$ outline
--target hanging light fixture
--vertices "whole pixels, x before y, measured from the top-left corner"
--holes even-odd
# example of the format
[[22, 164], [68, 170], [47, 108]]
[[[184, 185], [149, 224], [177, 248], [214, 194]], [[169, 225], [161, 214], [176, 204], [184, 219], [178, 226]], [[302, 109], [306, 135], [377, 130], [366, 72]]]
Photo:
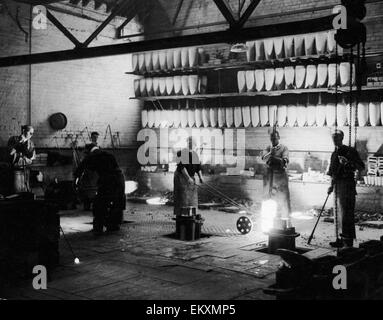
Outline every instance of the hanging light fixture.
[[232, 44], [230, 51], [234, 53], [243, 53], [248, 51], [248, 48], [245, 43], [237, 43], [233, 45]]

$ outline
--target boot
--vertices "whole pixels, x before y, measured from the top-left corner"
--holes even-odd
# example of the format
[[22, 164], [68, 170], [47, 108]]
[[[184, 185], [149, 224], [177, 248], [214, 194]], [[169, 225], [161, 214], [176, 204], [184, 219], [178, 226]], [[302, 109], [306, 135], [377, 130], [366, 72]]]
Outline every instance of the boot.
[[352, 248], [353, 246], [353, 239], [347, 238], [342, 238], [343, 243], [344, 247], [348, 248]]
[[331, 247], [336, 248], [342, 248], [344, 244], [342, 240], [338, 238], [337, 237], [336, 241], [332, 242], [329, 243]]

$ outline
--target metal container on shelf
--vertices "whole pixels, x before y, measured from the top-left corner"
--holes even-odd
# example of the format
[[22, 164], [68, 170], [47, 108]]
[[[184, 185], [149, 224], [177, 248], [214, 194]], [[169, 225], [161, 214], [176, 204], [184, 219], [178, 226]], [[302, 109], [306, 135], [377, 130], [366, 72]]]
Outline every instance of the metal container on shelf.
[[305, 35], [304, 36], [305, 48], [305, 52], [306, 56], [309, 56], [314, 54], [315, 52], [315, 34], [307, 34]]
[[237, 128], [241, 127], [243, 123], [242, 116], [242, 111], [241, 107], [237, 107], [239, 106], [235, 107], [234, 108], [234, 124], [235, 128]]
[[255, 61], [264, 61], [265, 59], [265, 54], [264, 41], [262, 40], [256, 40], [255, 43]]
[[265, 88], [265, 70], [261, 69], [258, 69], [254, 71], [256, 87], [256, 91], [259, 92], [264, 90]]
[[297, 121], [297, 109], [295, 105], [290, 104], [287, 108], [287, 122], [289, 127], [294, 127]]
[[287, 106], [285, 105], [279, 105], [277, 111], [277, 116], [278, 126], [280, 127], [284, 127], [286, 125], [287, 119]]
[[251, 111], [250, 106], [243, 106], [242, 109], [242, 118], [244, 127], [249, 127], [251, 124]]
[[308, 89], [314, 88], [316, 87], [317, 81], [317, 66], [315, 65], [308, 65], [306, 68], [306, 79], [305, 88], [310, 88]]
[[132, 67], [132, 71], [135, 72], [139, 70], [138, 61], [138, 54], [132, 54], [132, 63], [131, 61]]
[[284, 68], [284, 75], [285, 85], [285, 89], [293, 89], [295, 84], [295, 69], [293, 66], [289, 66]]
[[189, 75], [188, 77], [188, 81], [189, 91], [191, 95], [195, 95], [195, 94], [199, 93], [198, 90], [198, 85], [199, 79], [198, 75]]
[[166, 67], [167, 69], [165, 70], [172, 70], [174, 67], [174, 53], [172, 49], [168, 49], [167, 51], [166, 49]]
[[259, 107], [260, 117], [260, 122], [262, 127], [266, 126], [269, 122], [269, 117], [268, 106], [266, 105], [262, 105]]
[[274, 59], [275, 56], [274, 51], [274, 42], [273, 38], [267, 38], [269, 39], [264, 39], [265, 58], [266, 60], [270, 60]]
[[252, 92], [255, 91], [255, 74], [253, 70], [247, 70], [245, 73], [245, 77], [246, 87], [248, 92]]
[[187, 75], [183, 75], [182, 77], [181, 75], [181, 82], [182, 92], [184, 96], [189, 95], [190, 91], [189, 90], [189, 77]]
[[213, 129], [214, 128], [217, 126], [218, 122], [218, 109], [216, 108], [209, 108], [209, 115], [210, 125]]
[[275, 71], [275, 84], [276, 90], [284, 90], [285, 88], [285, 83], [284, 68], [276, 68]]
[[152, 66], [154, 71], [159, 71], [160, 69], [159, 52], [157, 51], [153, 51], [152, 54]]
[[265, 69], [265, 87], [266, 91], [270, 91], [274, 90], [275, 84], [275, 69], [271, 68], [267, 68], [269, 69]]
[[145, 68], [147, 72], [149, 72], [153, 70], [153, 69], [152, 52], [145, 52], [144, 56], [145, 64]]
[[159, 62], [160, 70], [167, 70], [167, 55], [166, 50], [161, 50], [161, 52], [160, 50], [158, 54], [159, 56]]
[[209, 126], [209, 109], [205, 107], [203, 107], [202, 110], [202, 123], [204, 128], [210, 127]]
[[189, 62], [188, 60], [189, 67], [196, 67], [198, 64], [199, 57], [198, 52], [198, 48], [196, 47], [189, 47], [188, 50], [188, 56]]
[[246, 83], [246, 71], [238, 71], [237, 76], [237, 81], [239, 93], [247, 92], [245, 91], [247, 90]]
[[284, 58], [284, 38], [282, 37], [275, 37], [274, 39], [273, 37], [274, 46], [274, 50], [276, 59], [280, 59]]
[[169, 96], [174, 94], [174, 81], [173, 77], [169, 76], [171, 77], [167, 77], [165, 78], [166, 90], [166, 94]]
[[182, 48], [181, 51], [181, 67], [184, 68], [189, 68], [189, 48]]
[[303, 89], [305, 85], [306, 73], [306, 67], [301, 65], [297, 65], [295, 68], [295, 87], [298, 89]]
[[234, 111], [232, 107], [226, 107], [225, 109], [225, 113], [226, 127], [230, 128], [231, 127], [233, 126], [234, 122]]
[[380, 125], [381, 121], [381, 112], [380, 107], [381, 103], [379, 102], [370, 102], [369, 105], [369, 117], [371, 126], [375, 126], [373, 127]]
[[247, 41], [246, 44], [247, 50], [246, 54], [247, 60], [247, 62], [251, 62], [255, 60], [255, 42], [253, 41]]
[[315, 45], [317, 54], [321, 55], [326, 53], [327, 47], [327, 36], [328, 38], [327, 32], [319, 32], [315, 34]]
[[335, 126], [336, 118], [336, 107], [334, 103], [328, 103], [326, 106], [326, 123], [328, 127], [330, 127]]
[[317, 87], [319, 88], [323, 88], [327, 87], [328, 83], [328, 65], [326, 64], [319, 64], [317, 68]]
[[285, 57], [287, 58], [294, 57], [294, 37], [292, 36], [285, 36], [283, 39], [284, 45]]
[[252, 127], [258, 127], [260, 124], [260, 107], [258, 106], [253, 106], [249, 109], [251, 109], [251, 117]]

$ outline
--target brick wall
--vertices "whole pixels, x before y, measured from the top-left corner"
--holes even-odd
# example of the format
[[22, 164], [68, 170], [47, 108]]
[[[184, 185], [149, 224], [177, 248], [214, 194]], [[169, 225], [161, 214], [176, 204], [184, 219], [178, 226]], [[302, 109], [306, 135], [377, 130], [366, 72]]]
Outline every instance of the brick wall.
[[[4, 146], [10, 135], [19, 133], [20, 125], [30, 121], [35, 128], [34, 143], [41, 148], [69, 147], [72, 139], [78, 139], [79, 145], [83, 145], [88, 139], [88, 131], [96, 130], [101, 133], [100, 140], [101, 146], [111, 147], [110, 133], [105, 137], [106, 129], [110, 126], [115, 144], [124, 147], [135, 147], [140, 120], [140, 103], [129, 99], [133, 95], [132, 76], [124, 73], [130, 69], [130, 55], [117, 56], [33, 65], [30, 71], [28, 66], [0, 68], [0, 146]], [[19, 7], [19, 20], [23, 29], [29, 33], [30, 13], [29, 6], [9, 1], [5, 1], [0, 12], [0, 56], [28, 54], [30, 43], [28, 37], [18, 28], [15, 19], [17, 10]], [[82, 11], [67, 4], [58, 4], [59, 11], [51, 10], [54, 15], [74, 36], [83, 42], [105, 18], [106, 14], [88, 11], [85, 7]], [[47, 30], [32, 30], [31, 53], [72, 49], [73, 45], [57, 28], [48, 21]], [[115, 27], [121, 24], [123, 20], [116, 17], [90, 46], [95, 46], [118, 43], [115, 39]], [[67, 116], [68, 124], [64, 130], [56, 131], [50, 128], [48, 120], [50, 115], [56, 112], [62, 112]], [[86, 13], [90, 18], [85, 19], [60, 12], [64, 10]], [[134, 19], [126, 28], [132, 32], [137, 33], [139, 25]], [[29, 104], [29, 92], [32, 96]]]

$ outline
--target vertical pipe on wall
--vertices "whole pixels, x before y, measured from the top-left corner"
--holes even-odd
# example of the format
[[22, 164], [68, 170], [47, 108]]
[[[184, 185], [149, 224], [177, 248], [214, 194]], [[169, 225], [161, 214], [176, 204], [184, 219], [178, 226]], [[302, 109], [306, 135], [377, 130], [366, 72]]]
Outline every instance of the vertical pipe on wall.
[[[31, 116], [32, 110], [31, 102], [32, 98], [32, 66], [30, 63], [28, 66], [28, 70], [29, 84], [28, 82], [29, 87], [28, 94], [28, 98], [27, 123], [31, 125], [32, 119], [32, 114]], [[33, 5], [30, 5], [29, 16], [29, 52], [30, 56], [32, 53], [32, 24], [33, 16], [32, 18], [33, 12]]]

